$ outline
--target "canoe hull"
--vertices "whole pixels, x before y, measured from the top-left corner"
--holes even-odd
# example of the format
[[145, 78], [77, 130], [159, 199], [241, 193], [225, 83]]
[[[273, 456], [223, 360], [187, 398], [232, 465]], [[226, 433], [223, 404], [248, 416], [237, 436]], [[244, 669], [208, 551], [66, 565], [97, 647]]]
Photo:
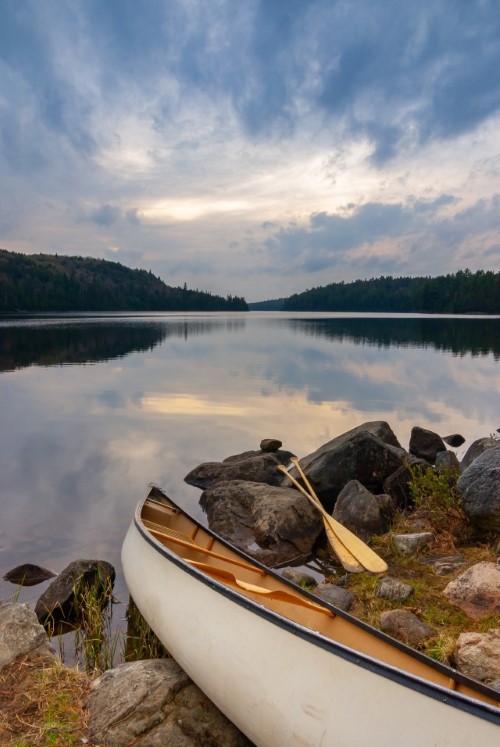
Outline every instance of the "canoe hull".
[[185, 567], [164, 548], [160, 551], [132, 522], [123, 545], [122, 564], [130, 594], [148, 623], [178, 663], [215, 704], [259, 747], [356, 746], [367, 744], [377, 747], [418, 747], [435, 745], [441, 747], [469, 747], [473, 744], [489, 747], [498, 744], [499, 730], [496, 724], [465, 709], [458, 709], [447, 704], [447, 690], [436, 688], [432, 698], [414, 682], [412, 687], [400, 683], [396, 672], [381, 674], [377, 663], [358, 659], [354, 651], [337, 646], [333, 652], [331, 642], [281, 618], [246, 598], [237, 604], [217, 581], [204, 579], [194, 569]]

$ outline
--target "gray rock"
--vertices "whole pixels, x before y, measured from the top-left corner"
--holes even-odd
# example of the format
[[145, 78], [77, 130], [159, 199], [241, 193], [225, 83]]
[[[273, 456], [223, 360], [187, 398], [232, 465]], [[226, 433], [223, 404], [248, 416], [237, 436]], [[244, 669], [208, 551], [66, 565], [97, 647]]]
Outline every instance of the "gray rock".
[[397, 579], [387, 576], [379, 580], [376, 589], [376, 596], [390, 600], [403, 602], [413, 593], [413, 587]]
[[[349, 480], [357, 480], [374, 494], [384, 492], [383, 487], [384, 480], [401, 466], [408, 455], [400, 446], [388, 424], [383, 421], [367, 422], [333, 439], [299, 461], [325, 508], [331, 512], [339, 493]], [[295, 467], [290, 473], [298, 477]]]
[[460, 434], [453, 434], [448, 436], [443, 437], [443, 441], [447, 444], [455, 448], [460, 446], [465, 442], [465, 438]]
[[462, 497], [464, 511], [471, 522], [476, 526], [486, 531], [500, 531], [500, 446], [497, 442], [495, 448], [489, 448], [477, 457], [462, 474], [457, 484]]
[[28, 605], [12, 602], [0, 601], [0, 670], [13, 662], [20, 656], [27, 656], [31, 658], [38, 656], [49, 659], [56, 658], [56, 652], [48, 640], [47, 635], [32, 609]]
[[473, 461], [488, 449], [497, 447], [500, 444], [497, 440], [491, 437], [483, 437], [473, 442], [466, 452], [462, 460], [461, 465], [462, 472], [471, 465]]
[[437, 471], [441, 472], [445, 472], [458, 474], [460, 471], [460, 464], [458, 459], [455, 453], [448, 450], [437, 453], [435, 463], [435, 467]]
[[367, 540], [373, 536], [385, 533], [388, 528], [388, 522], [376, 497], [357, 480], [350, 480], [339, 493], [333, 513], [334, 518], [361, 538]]
[[412, 428], [410, 439], [409, 448], [410, 454], [425, 460], [431, 464], [434, 464], [438, 453], [442, 451], [446, 451], [446, 445], [439, 435], [429, 430], [416, 426]]
[[500, 627], [484, 633], [472, 632], [463, 633], [459, 636], [454, 654], [454, 663], [459, 671], [475, 679], [494, 686], [500, 682]]
[[146, 660], [124, 664], [107, 672], [95, 681], [87, 704], [90, 712], [88, 736], [92, 743], [120, 747], [127, 747], [132, 744], [147, 747], [242, 747], [251, 747], [251, 743], [206, 697], [191, 681], [173, 659]]
[[464, 566], [466, 562], [464, 556], [458, 555], [453, 556], [436, 556], [423, 559], [420, 560], [421, 563], [431, 565], [436, 575], [443, 576], [455, 572], [460, 568]]
[[427, 546], [433, 541], [434, 535], [430, 532], [418, 532], [420, 533], [415, 533], [395, 535], [392, 536], [392, 541], [397, 550], [403, 555], [408, 556], [414, 555]]
[[221, 482], [201, 494], [200, 503], [206, 512], [210, 528], [247, 553], [265, 564], [273, 567], [290, 563], [300, 558], [305, 558], [310, 554], [315, 541], [323, 530], [323, 522], [319, 513], [297, 489], [277, 487], [246, 481]]
[[284, 578], [298, 586], [303, 587], [307, 587], [312, 588], [317, 586], [317, 580], [311, 575], [297, 569], [293, 568], [286, 568], [282, 570], [281, 574]]
[[493, 562], [485, 561], [472, 566], [457, 578], [449, 583], [443, 591], [444, 596], [452, 603], [464, 611], [467, 616], [473, 619], [477, 619], [500, 612], [500, 566]]
[[278, 450], [271, 453], [266, 451], [250, 451], [229, 457], [221, 462], [209, 462], [201, 464], [189, 472], [184, 479], [186, 483], [204, 490], [212, 487], [221, 482], [226, 482], [238, 480], [242, 480], [276, 486], [282, 485], [283, 476], [277, 468], [279, 464], [287, 465], [294, 454], [287, 451]]
[[268, 439], [270, 438], [261, 440], [260, 447], [261, 451], [266, 452], [276, 452], [281, 448], [282, 444], [281, 440], [273, 439]]
[[437, 631], [432, 628], [421, 621], [414, 614], [407, 610], [403, 609], [384, 611], [380, 616], [380, 626], [383, 631], [396, 638], [414, 647], [418, 648], [430, 639], [437, 635]]
[[74, 592], [80, 588], [93, 588], [102, 598], [102, 607], [106, 604], [111, 593], [115, 577], [115, 571], [112, 565], [106, 561], [98, 560], [75, 560], [68, 565], [50, 585], [40, 597], [35, 605], [35, 613], [40, 623], [51, 629], [55, 629], [60, 626], [79, 624], [77, 605], [78, 599]]
[[3, 577], [5, 581], [22, 586], [33, 586], [56, 576], [55, 572], [33, 564], [25, 563], [12, 569], [6, 573]]
[[351, 592], [346, 589], [330, 583], [319, 583], [312, 592], [312, 593], [330, 604], [347, 612], [352, 607], [355, 601], [355, 597]]

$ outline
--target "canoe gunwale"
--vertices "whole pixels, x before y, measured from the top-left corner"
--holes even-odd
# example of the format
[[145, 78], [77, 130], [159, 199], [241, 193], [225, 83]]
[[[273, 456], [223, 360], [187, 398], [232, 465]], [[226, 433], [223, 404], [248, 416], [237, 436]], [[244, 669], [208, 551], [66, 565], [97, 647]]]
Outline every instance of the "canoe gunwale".
[[[133, 523], [143, 539], [167, 560], [205, 585], [244, 608], [285, 630], [353, 664], [441, 702], [496, 724], [500, 725], [500, 709], [494, 706], [429, 681], [379, 660], [325, 636], [279, 614], [209, 576], [173, 552], [147, 531], [142, 523], [141, 516], [142, 508], [150, 492], [137, 505]], [[314, 603], [319, 604], [338, 616], [342, 617], [362, 629], [431, 666], [455, 681], [473, 686], [477, 690], [492, 698], [500, 698], [500, 694], [482, 683], [471, 679], [374, 628], [301, 588], [301, 593]], [[295, 585], [228, 542], [221, 536], [201, 524], [179, 506], [159, 488], [154, 484], [155, 489], [159, 489], [175, 509], [182, 512], [212, 537], [242, 558], [262, 569], [296, 591]]]

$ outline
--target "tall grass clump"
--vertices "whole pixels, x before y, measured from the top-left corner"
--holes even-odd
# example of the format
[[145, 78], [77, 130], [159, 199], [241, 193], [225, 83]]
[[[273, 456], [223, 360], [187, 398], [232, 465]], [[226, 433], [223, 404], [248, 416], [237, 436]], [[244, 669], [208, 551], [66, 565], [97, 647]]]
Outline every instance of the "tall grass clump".
[[168, 658], [170, 654], [160, 641], [144, 619], [139, 611], [132, 598], [130, 598], [127, 613], [127, 633], [125, 653], [125, 661], [133, 661], [154, 658]]
[[100, 578], [96, 582], [90, 584], [83, 580], [76, 584], [74, 590], [74, 611], [79, 624], [75, 631], [75, 656], [78, 663], [83, 663], [86, 673], [102, 672], [112, 667], [114, 662], [121, 635], [119, 631], [112, 632], [112, 606], [113, 602], [112, 591], [113, 583], [111, 577]]
[[409, 485], [411, 494], [415, 507], [414, 515], [424, 522], [438, 536], [451, 538], [456, 537], [466, 528], [468, 523], [463, 508], [461, 496], [457, 486], [459, 471], [449, 470], [439, 471], [430, 466], [416, 464], [418, 465], [407, 465], [412, 477]]

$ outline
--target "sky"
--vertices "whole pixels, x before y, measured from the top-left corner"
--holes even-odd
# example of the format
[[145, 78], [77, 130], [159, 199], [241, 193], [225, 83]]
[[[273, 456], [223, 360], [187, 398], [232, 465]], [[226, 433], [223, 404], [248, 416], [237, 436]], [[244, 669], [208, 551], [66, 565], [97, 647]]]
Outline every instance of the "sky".
[[439, 275], [467, 268], [500, 271], [500, 0], [300, 0], [0, 0], [0, 248], [31, 254], [39, 252], [97, 257], [152, 271], [170, 285], [244, 296], [249, 302], [281, 297], [327, 283], [388, 275], [398, 276]]

